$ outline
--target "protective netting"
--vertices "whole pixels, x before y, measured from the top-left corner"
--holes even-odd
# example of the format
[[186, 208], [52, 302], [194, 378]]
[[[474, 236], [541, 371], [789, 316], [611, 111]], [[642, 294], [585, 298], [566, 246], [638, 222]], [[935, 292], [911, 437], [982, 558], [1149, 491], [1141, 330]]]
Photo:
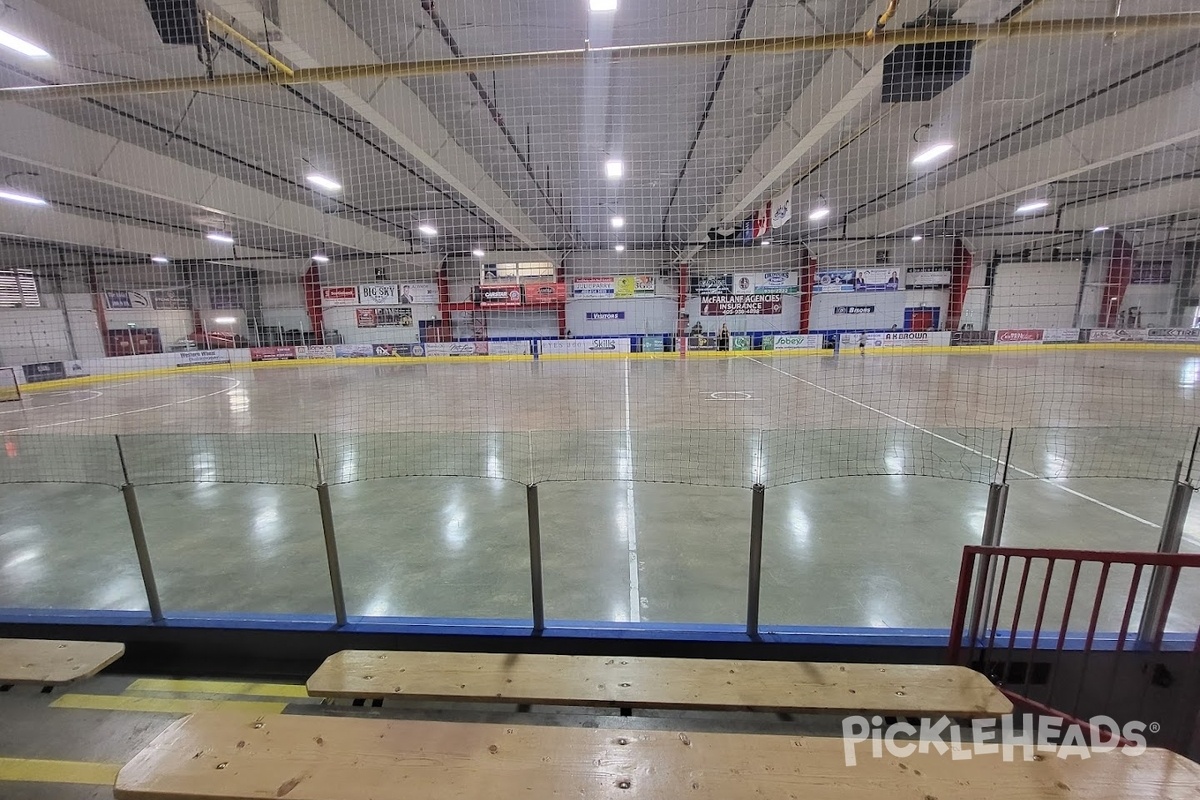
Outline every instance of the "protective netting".
[[0, 483], [339, 485], [420, 477], [465, 477], [525, 483], [607, 481], [749, 488], [832, 478], [911, 476], [974, 482], [1108, 478], [1193, 480], [1200, 362], [1197, 166], [1200, 161], [1200, 20], [1188, 0], [1169, 0], [1112, 14], [1111, 2], [1008, 0], [993, 3], [740, 0], [735, 3], [524, 1], [213, 0], [160, 12], [139, 1], [19, 0], [0, 7], [0, 168], [0, 399], [24, 396], [0, 408]]

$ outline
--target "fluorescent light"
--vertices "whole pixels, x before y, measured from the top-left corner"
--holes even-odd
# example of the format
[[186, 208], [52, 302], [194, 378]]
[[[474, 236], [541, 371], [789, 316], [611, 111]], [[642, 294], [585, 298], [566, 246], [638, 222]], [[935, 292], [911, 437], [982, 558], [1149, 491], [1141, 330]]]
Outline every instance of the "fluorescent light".
[[609, 160], [605, 165], [605, 170], [607, 178], [613, 180], [622, 178], [624, 169], [622, 160]]
[[1097, 226], [1093, 231], [1093, 233], [1101, 233], [1110, 230], [1110, 226]]
[[32, 205], [36, 205], [41, 206], [48, 205], [47, 201], [39, 197], [15, 192], [5, 191], [0, 191], [0, 199]]
[[305, 177], [307, 181], [316, 186], [331, 192], [339, 192], [343, 189], [342, 185], [331, 179], [322, 175], [313, 173]]
[[611, 218], [611, 227], [615, 229], [620, 229], [624, 227], [625, 223], [624, 217], [616, 216]]
[[918, 242], [922, 241], [924, 237], [921, 235], [917, 234], [912, 236], [911, 239], [912, 242]]
[[167, 257], [158, 255], [150, 257], [152, 262], [158, 264], [169, 264], [171, 260]]
[[917, 165], [925, 164], [930, 162], [945, 154], [954, 148], [955, 144], [942, 142], [931, 146], [913, 158], [912, 164]]
[[765, 239], [761, 242], [761, 246], [762, 246], [766, 247], [771, 245], [771, 240], [769, 239]]
[[215, 232], [209, 232], [206, 236], [207, 239], [212, 241], [231, 245], [235, 243], [235, 239], [228, 234], [214, 231]]
[[481, 259], [485, 258], [485, 252], [482, 248], [477, 248], [472, 251], [472, 255], [476, 258]]
[[0, 46], [6, 47], [24, 55], [35, 58], [49, 58], [50, 54], [43, 49], [27, 41], [2, 30], [0, 30]]
[[314, 262], [321, 263], [327, 263], [330, 261], [329, 257], [323, 254], [318, 253], [314, 253], [311, 257]]
[[618, 0], [589, 0], [590, 4], [590, 10], [594, 12], [609, 12], [617, 10]]
[[424, 223], [419, 225], [418, 229], [421, 234], [428, 237], [433, 237], [438, 235], [438, 231], [435, 226], [425, 223]]
[[1046, 200], [1038, 200], [1025, 203], [1016, 209], [1016, 213], [1021, 214], [1030, 213], [1047, 208], [1051, 204]]
[[822, 206], [812, 211], [809, 215], [808, 219], [814, 221], [822, 219], [828, 216], [832, 211], [826, 206]]
[[227, 325], [235, 324], [237, 322], [236, 318], [232, 317], [216, 317], [211, 321], [216, 324]]
[[618, 244], [614, 246], [614, 250], [618, 252], [623, 252], [625, 249], [625, 245], [621, 244]]

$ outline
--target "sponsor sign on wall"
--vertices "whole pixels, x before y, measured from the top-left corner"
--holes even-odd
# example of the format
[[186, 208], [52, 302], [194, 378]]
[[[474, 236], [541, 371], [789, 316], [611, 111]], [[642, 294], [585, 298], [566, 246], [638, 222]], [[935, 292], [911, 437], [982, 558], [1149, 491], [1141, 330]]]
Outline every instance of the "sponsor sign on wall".
[[1043, 343], [1078, 343], [1080, 338], [1080, 329], [1075, 328], [1044, 329], [1042, 339]]
[[852, 306], [835, 306], [834, 311], [835, 314], [855, 315], [862, 314], [874, 314], [876, 307], [873, 305], [854, 305]]
[[487, 342], [431, 342], [424, 345], [426, 356], [464, 356], [489, 355], [489, 346]]
[[[951, 332], [888, 332], [886, 333], [868, 333], [866, 343], [867, 347], [882, 347], [886, 348], [905, 347], [938, 346], [948, 346], [951, 341]], [[840, 348], [847, 349], [857, 347], [860, 337], [860, 333], [846, 333], [840, 335]]]
[[335, 347], [332, 345], [311, 345], [297, 347], [297, 358], [302, 359], [332, 359], [336, 357]]
[[190, 291], [185, 289], [161, 289], [150, 292], [154, 308], [160, 310], [190, 310], [192, 307]]
[[297, 357], [297, 348], [288, 346], [281, 346], [279, 347], [263, 347], [251, 348], [250, 353], [251, 361], [257, 362], [270, 361], [295, 360]]
[[905, 282], [907, 288], [942, 288], [950, 286], [952, 277], [950, 269], [937, 268], [933, 269], [925, 268], [911, 268], [906, 271]]
[[377, 357], [407, 357], [420, 356], [424, 354], [424, 346], [419, 344], [407, 343], [400, 344], [378, 344], [372, 345], [373, 355]]
[[1138, 261], [1133, 263], [1131, 275], [1131, 283], [1141, 285], [1161, 285], [1171, 283], [1172, 261]]
[[823, 346], [823, 336], [819, 334], [811, 334], [807, 335], [779, 335], [763, 337], [763, 350], [796, 350], [819, 349]]
[[191, 351], [181, 351], [177, 353], [177, 365], [181, 367], [197, 365], [222, 364], [230, 364], [230, 355], [228, 350], [195, 350]]
[[631, 343], [629, 338], [596, 338], [594, 339], [548, 340], [540, 340], [539, 345], [540, 352], [547, 355], [568, 354], [592, 354], [615, 353], [631, 353]]
[[796, 294], [799, 290], [799, 272], [740, 273], [733, 275], [732, 288], [732, 294]]
[[661, 353], [665, 352], [665, 337], [661, 336], [643, 336], [641, 340], [641, 351], [649, 353]]
[[522, 303], [522, 291], [520, 285], [513, 284], [510, 285], [479, 286], [477, 290], [477, 302], [480, 307], [488, 308], [511, 307], [520, 307]]
[[1095, 343], [1134, 342], [1147, 340], [1147, 331], [1138, 329], [1091, 329], [1088, 335], [1088, 342]]
[[36, 383], [62, 379], [66, 377], [66, 370], [63, 362], [42, 362], [23, 365], [22, 369], [27, 383]]
[[81, 360], [71, 360], [63, 362], [66, 374], [68, 378], [77, 377], [85, 377], [90, 375], [90, 370]]
[[775, 315], [782, 314], [783, 308], [782, 299], [778, 296], [740, 295], [707, 296], [701, 300], [700, 311], [701, 316], [760, 315]]
[[693, 294], [704, 295], [726, 295], [732, 293], [733, 281], [732, 275], [711, 275], [709, 276], [693, 276], [691, 280]]
[[1040, 344], [1043, 339], [1043, 330], [1039, 329], [1004, 329], [996, 331], [995, 344]]
[[856, 291], [897, 291], [900, 287], [899, 270], [888, 268], [857, 269], [856, 280]]
[[952, 332], [951, 341], [952, 345], [973, 346], [980, 346], [993, 345], [995, 338], [995, 332], [988, 330], [961, 330]]
[[322, 304], [327, 307], [344, 306], [354, 306], [358, 304], [358, 298], [359, 294], [358, 287], [354, 286], [333, 286], [333, 287], [322, 287]]
[[113, 309], [153, 308], [149, 293], [135, 291], [110, 291], [104, 293], [106, 308]]
[[372, 357], [374, 353], [373, 345], [367, 344], [343, 344], [334, 346], [335, 358], [363, 358]]
[[586, 321], [613, 321], [625, 319], [625, 311], [609, 311], [607, 312], [586, 312]]
[[1200, 329], [1188, 328], [1156, 328], [1147, 330], [1147, 338], [1149, 341], [1162, 342], [1183, 342], [1188, 343], [1200, 341]]
[[523, 283], [524, 299], [526, 304], [531, 305], [560, 303], [566, 301], [566, 287], [564, 283], [552, 282], [543, 282], [539, 283]]
[[386, 327], [390, 326], [409, 327], [413, 326], [413, 316], [411, 307], [369, 307], [356, 309], [356, 319], [357, 327], [364, 328]]
[[857, 271], [853, 269], [819, 269], [816, 275], [813, 289], [814, 293], [824, 293], [851, 292], [855, 291], [855, 286]]
[[576, 298], [628, 298], [654, 295], [656, 290], [656, 278], [648, 275], [630, 276], [584, 277], [574, 278], [572, 285], [572, 296]]
[[399, 305], [399, 286], [394, 283], [373, 283], [371, 284], [363, 284], [358, 286], [358, 304], [375, 306], [386, 305]]
[[491, 342], [488, 345], [487, 354], [495, 356], [528, 356], [532, 354], [531, 343], [527, 340], [521, 341]]
[[399, 288], [399, 296], [398, 301], [401, 305], [424, 304], [438, 304], [438, 284], [426, 283], [400, 283]]

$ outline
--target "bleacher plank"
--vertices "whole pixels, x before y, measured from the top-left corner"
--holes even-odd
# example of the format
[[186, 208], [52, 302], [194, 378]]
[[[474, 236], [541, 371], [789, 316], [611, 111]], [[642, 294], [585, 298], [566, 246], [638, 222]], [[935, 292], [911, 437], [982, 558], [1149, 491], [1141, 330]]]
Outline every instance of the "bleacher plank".
[[1200, 767], [1171, 752], [1151, 749], [1134, 758], [1117, 752], [1093, 753], [1090, 758], [1045, 756], [1033, 761], [1003, 761], [1001, 753], [959, 760], [933, 750], [904, 757], [870, 758], [870, 744], [859, 745], [857, 766], [846, 766], [842, 740], [751, 734], [633, 731], [287, 715], [268, 717], [207, 713], [177, 721], [120, 771], [115, 786], [116, 800], [256, 800], [267, 797], [297, 800], [469, 800], [473, 798], [691, 798], [695, 800], [727, 800], [738, 797], [804, 798], [808, 800], [961, 800], [965, 798], [1024, 800], [1076, 797], [1094, 800], [1200, 799]]
[[658, 709], [736, 709], [800, 713], [879, 713], [902, 716], [994, 717], [1012, 712], [1012, 704], [983, 676], [962, 666], [888, 665], [626, 657], [370, 651], [351, 650], [331, 655], [306, 682], [311, 697], [354, 699], [409, 699]]
[[118, 660], [125, 653], [125, 646], [121, 643], [0, 638], [0, 684], [30, 684], [47, 686], [64, 685], [91, 677]]

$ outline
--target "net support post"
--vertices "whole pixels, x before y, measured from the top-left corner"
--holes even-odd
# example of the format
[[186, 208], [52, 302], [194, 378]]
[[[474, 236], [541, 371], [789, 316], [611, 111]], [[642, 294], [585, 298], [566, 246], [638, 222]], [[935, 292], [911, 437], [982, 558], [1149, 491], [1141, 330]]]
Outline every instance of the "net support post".
[[747, 596], [747, 617], [746, 632], [750, 638], [759, 638], [759, 620], [761, 585], [763, 525], [764, 521], [765, 488], [763, 484], [754, 484], [752, 491], [752, 504]]
[[316, 490], [318, 499], [332, 593], [336, 623], [339, 628], [347, 623], [347, 616], [342, 579], [329, 486], [326, 482], [320, 452], [319, 438], [314, 434], [314, 444], [316, 452], [316, 471], [317, 481]]
[[153, 570], [141, 515], [134, 486], [130, 482], [127, 465], [120, 436], [114, 436], [119, 461], [122, 472], [123, 483], [120, 488], [125, 504], [140, 570], [147, 598], [149, 611], [153, 622], [158, 623], [164, 620], [159, 594]]
[[[997, 547], [1001, 544], [1003, 527], [1010, 486], [1006, 483], [994, 483], [989, 486], [988, 497], [981, 543], [984, 547]], [[981, 567], [976, 577], [974, 589], [974, 596], [970, 619], [974, 621], [980, 618], [986, 603], [990, 606], [992, 589], [991, 582], [991, 570], [992, 558], [985, 556], [978, 561]]]
[[[1148, 585], [1146, 600], [1138, 630], [1138, 646], [1143, 647], [1154, 647], [1165, 627], [1169, 610], [1166, 605], [1167, 596], [1170, 591], [1172, 567], [1158, 566], [1153, 569]], [[1178, 474], [1169, 498], [1157, 552], [1163, 554], [1177, 554], [1181, 547], [1184, 524], [1187, 518], [1194, 488], [1188, 483], [1178, 480]]]
[[531, 595], [534, 633], [542, 633], [545, 628], [545, 617], [539, 503], [537, 484], [529, 484], [527, 488], [527, 504], [529, 539]]

